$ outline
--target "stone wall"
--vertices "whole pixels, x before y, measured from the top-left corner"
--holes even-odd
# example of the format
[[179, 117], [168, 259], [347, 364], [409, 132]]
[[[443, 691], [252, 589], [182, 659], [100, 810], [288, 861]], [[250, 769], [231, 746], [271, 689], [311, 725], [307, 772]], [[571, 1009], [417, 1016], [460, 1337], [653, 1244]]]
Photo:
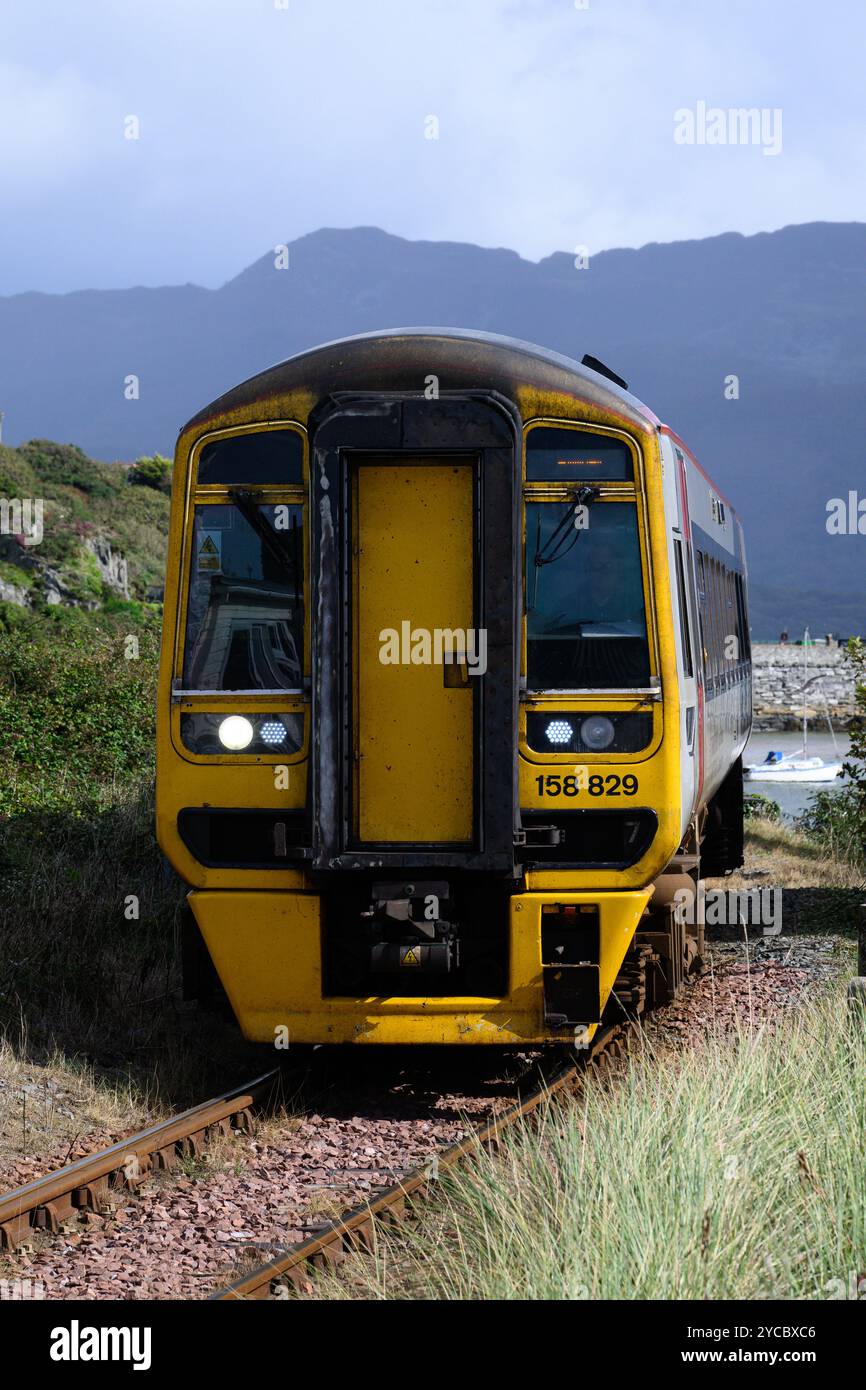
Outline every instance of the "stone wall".
[[[752, 651], [754, 728], [758, 730], [781, 730], [797, 728], [801, 725], [804, 693], [804, 648], [793, 644], [755, 644]], [[812, 725], [826, 728], [826, 714], [828, 706], [835, 728], [844, 728], [855, 712], [853, 674], [845, 658], [845, 649], [819, 641], [808, 647], [808, 667], [805, 678], [807, 714]]]

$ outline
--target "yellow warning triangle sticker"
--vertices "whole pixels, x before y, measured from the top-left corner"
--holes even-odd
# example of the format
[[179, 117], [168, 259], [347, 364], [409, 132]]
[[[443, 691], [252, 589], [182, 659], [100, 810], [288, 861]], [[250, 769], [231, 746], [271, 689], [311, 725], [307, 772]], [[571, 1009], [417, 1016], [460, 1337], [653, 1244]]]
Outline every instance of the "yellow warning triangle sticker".
[[414, 947], [409, 947], [402, 956], [401, 961], [401, 965], [419, 965], [419, 958]]
[[217, 547], [212, 537], [206, 536], [203, 541], [200, 550], [199, 554], [218, 554]]

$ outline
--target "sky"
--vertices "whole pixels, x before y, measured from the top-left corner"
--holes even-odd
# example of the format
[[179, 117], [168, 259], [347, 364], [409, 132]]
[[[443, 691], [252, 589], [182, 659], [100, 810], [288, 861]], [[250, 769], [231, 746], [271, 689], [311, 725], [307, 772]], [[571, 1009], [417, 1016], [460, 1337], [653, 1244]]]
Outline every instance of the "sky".
[[[323, 227], [374, 225], [411, 239], [464, 241], [511, 248], [534, 261], [557, 250], [602, 249], [702, 237], [732, 230], [751, 233], [801, 222], [866, 220], [866, 108], [861, 61], [866, 43], [866, 6], [848, 0], [620, 0], [73, 0], [0, 0], [0, 294], [187, 283], [217, 287], [275, 246]], [[765, 113], [764, 141], [717, 143], [700, 140], [703, 109], [755, 108]]]

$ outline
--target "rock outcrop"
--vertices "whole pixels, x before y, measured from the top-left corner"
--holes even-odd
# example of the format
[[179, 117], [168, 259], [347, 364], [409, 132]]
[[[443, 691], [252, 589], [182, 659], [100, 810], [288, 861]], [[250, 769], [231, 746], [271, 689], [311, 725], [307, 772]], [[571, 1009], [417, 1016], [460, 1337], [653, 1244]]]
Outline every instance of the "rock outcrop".
[[127, 560], [118, 553], [113, 551], [109, 542], [101, 537], [90, 537], [84, 543], [96, 559], [104, 585], [118, 596], [125, 600], [130, 599], [128, 568]]

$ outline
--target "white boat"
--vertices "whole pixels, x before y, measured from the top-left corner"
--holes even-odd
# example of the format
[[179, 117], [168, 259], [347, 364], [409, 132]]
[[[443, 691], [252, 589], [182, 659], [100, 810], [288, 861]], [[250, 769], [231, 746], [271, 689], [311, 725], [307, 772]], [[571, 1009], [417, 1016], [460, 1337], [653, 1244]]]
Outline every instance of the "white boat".
[[[808, 660], [809, 632], [807, 627], [803, 636], [804, 658], [803, 710], [803, 747], [795, 753], [785, 755], [777, 751], [770, 751], [762, 764], [743, 765], [743, 779], [754, 782], [785, 783], [826, 783], [834, 781], [843, 771], [841, 760], [826, 762], [820, 757], [807, 755], [808, 726], [806, 697], [808, 681]], [[838, 756], [838, 748], [828, 709], [827, 719], [835, 750]]]
[[781, 754], [770, 753], [764, 763], [744, 766], [743, 772], [744, 780], [783, 783], [831, 782], [840, 775], [843, 766], [838, 762], [826, 763], [821, 757], [804, 757], [801, 752], [783, 757]]

